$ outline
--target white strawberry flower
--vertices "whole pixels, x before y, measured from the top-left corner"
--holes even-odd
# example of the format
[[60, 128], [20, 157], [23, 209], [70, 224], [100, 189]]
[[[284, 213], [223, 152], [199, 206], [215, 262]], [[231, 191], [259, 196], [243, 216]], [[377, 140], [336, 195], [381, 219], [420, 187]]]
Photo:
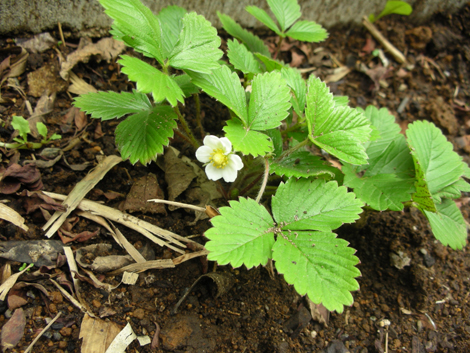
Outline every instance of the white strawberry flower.
[[198, 148], [196, 152], [196, 158], [201, 162], [205, 164], [205, 171], [208, 179], [216, 181], [222, 178], [227, 182], [232, 182], [236, 179], [238, 170], [243, 169], [243, 163], [240, 157], [232, 152], [232, 145], [229, 139], [225, 137], [219, 138], [210, 134], [204, 138], [203, 143], [204, 145]]

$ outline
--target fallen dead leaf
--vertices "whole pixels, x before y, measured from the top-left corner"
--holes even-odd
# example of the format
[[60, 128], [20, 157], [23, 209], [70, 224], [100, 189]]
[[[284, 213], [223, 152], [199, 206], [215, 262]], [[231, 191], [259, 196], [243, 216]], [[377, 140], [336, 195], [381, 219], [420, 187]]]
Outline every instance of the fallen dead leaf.
[[57, 44], [57, 40], [51, 36], [49, 32], [47, 32], [38, 34], [33, 37], [28, 39], [22, 38], [16, 38], [15, 43], [20, 46], [32, 53], [41, 53], [51, 48]]
[[104, 353], [111, 343], [121, 330], [121, 326], [116, 323], [109, 321], [105, 321], [85, 315], [82, 321], [80, 329], [79, 339], [83, 339], [81, 350], [82, 353]]
[[17, 212], [11, 208], [2, 203], [0, 203], [0, 219], [2, 219], [12, 223], [18, 227], [26, 231], [29, 229], [24, 223], [25, 223], [25, 219]]
[[137, 212], [156, 214], [154, 213], [167, 214], [164, 204], [152, 203], [147, 202], [148, 199], [164, 199], [164, 194], [159, 185], [156, 175], [152, 173], [150, 173], [142, 177], [133, 184], [129, 193], [124, 201], [119, 208], [122, 211]]
[[116, 40], [112, 38], [103, 38], [95, 44], [88, 38], [81, 38], [78, 49], [67, 56], [66, 61], [62, 62], [61, 66], [60, 75], [64, 80], [68, 80], [70, 70], [79, 62], [87, 63], [92, 55], [100, 61], [101, 59], [109, 61], [118, 56], [126, 47], [124, 42]]
[[22, 184], [26, 189], [35, 191], [43, 188], [43, 184], [41, 180], [41, 174], [35, 165], [27, 164], [24, 166], [14, 163], [7, 168], [3, 173], [0, 173], [0, 193], [7, 194], [12, 194], [18, 191], [21, 188]]

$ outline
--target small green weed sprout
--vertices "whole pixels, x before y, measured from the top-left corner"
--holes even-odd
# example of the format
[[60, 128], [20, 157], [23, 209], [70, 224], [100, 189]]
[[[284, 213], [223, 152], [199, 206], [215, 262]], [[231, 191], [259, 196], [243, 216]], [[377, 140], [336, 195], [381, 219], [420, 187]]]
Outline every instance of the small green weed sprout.
[[369, 21], [372, 23], [378, 20], [384, 16], [392, 14], [406, 15], [407, 16], [411, 14], [413, 10], [411, 6], [407, 2], [403, 1], [390, 0], [386, 3], [385, 7], [380, 14], [376, 17], [372, 14], [369, 15]]
[[42, 138], [40, 142], [29, 142], [27, 136], [31, 131], [29, 126], [29, 122], [21, 116], [13, 116], [11, 124], [13, 128], [17, 131], [20, 137], [16, 137], [13, 139], [16, 143], [0, 143], [0, 147], [3, 147], [11, 149], [38, 149], [51, 142], [58, 139], [61, 139], [61, 135], [54, 134], [48, 138], [48, 131], [46, 125], [40, 121], [36, 125], [38, 131]]
[[[465, 245], [467, 234], [464, 220], [453, 199], [460, 197], [462, 191], [470, 191], [470, 186], [463, 178], [470, 178], [470, 169], [454, 151], [440, 130], [428, 121], [410, 124], [406, 138], [387, 110], [370, 106], [365, 110], [351, 108], [347, 97], [333, 96], [325, 82], [311, 75], [306, 81], [299, 71], [273, 58], [261, 39], [244, 29], [226, 14], [217, 13], [225, 30], [236, 39], [227, 41], [227, 62], [221, 61], [220, 39], [217, 32], [205, 18], [176, 6], [168, 6], [155, 16], [138, 0], [99, 0], [114, 21], [111, 34], [148, 58], [143, 60], [127, 55], [121, 57], [122, 70], [137, 87], [131, 92], [97, 92], [76, 97], [74, 104], [94, 117], [106, 120], [128, 116], [116, 128], [116, 142], [124, 159], [145, 164], [157, 158], [176, 130], [195, 147], [197, 159], [204, 163], [208, 177], [213, 180], [221, 179], [239, 185], [252, 180], [237, 199], [229, 201], [212, 220], [213, 227], [206, 231], [208, 258], [223, 265], [254, 267], [274, 261], [274, 266], [297, 291], [330, 310], [343, 311], [343, 306], [353, 303], [351, 292], [358, 289], [358, 258], [345, 240], [337, 238], [334, 230], [346, 223], [354, 223], [364, 210], [399, 211], [407, 207], [417, 207], [428, 218], [434, 235], [444, 244], [458, 250]], [[299, 40], [320, 41], [327, 37], [326, 31], [316, 23], [298, 20], [301, 9], [295, 0], [267, 0], [277, 22], [261, 9], [251, 6], [246, 9], [282, 38], [289, 36]], [[192, 95], [197, 98], [201, 90], [229, 109], [231, 117], [223, 128], [224, 137], [206, 136], [202, 147], [177, 107]], [[263, 180], [256, 199], [246, 197], [246, 193], [258, 180]], [[326, 153], [342, 162], [341, 170], [332, 166], [322, 157]], [[263, 196], [271, 195], [270, 211], [260, 203]], [[269, 177], [278, 183], [266, 190]]]

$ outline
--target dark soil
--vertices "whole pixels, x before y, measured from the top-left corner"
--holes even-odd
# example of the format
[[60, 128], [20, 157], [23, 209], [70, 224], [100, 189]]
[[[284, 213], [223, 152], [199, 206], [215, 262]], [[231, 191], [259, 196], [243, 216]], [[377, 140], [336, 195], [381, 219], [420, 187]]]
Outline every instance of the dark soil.
[[[82, 281], [82, 293], [91, 311], [100, 316], [110, 308], [113, 313], [105, 318], [122, 326], [129, 322], [137, 335], [154, 336], [159, 325], [159, 349], [152, 350], [149, 345], [142, 347], [134, 340], [127, 352], [322, 352], [470, 352], [470, 256], [467, 248], [457, 251], [444, 247], [434, 238], [424, 217], [412, 210], [401, 212], [368, 213], [355, 225], [344, 226], [336, 232], [355, 249], [360, 260], [360, 290], [353, 293], [355, 303], [341, 313], [330, 313], [327, 326], [311, 319], [307, 302], [276, 273], [273, 279], [265, 267], [253, 269], [218, 267], [217, 272], [227, 276], [234, 286], [226, 293], [216, 298], [213, 280], [206, 278], [193, 288], [175, 315], [174, 306], [199, 276], [213, 269], [213, 265], [198, 257], [172, 268], [142, 272], [135, 286], [122, 285], [110, 293]], [[470, 87], [468, 72], [470, 68], [470, 6], [453, 16], [436, 15], [433, 21], [419, 28], [408, 23], [405, 17], [391, 17], [380, 22], [377, 27], [406, 55], [411, 71], [399, 71], [400, 66], [388, 55], [392, 68], [377, 85], [364, 73], [354, 70], [338, 82], [329, 83], [332, 93], [350, 96], [351, 105], [364, 107], [370, 104], [388, 108], [405, 131], [407, 124], [419, 119], [430, 120], [440, 127], [466, 161], [470, 163], [470, 111], [469, 107]], [[35, 345], [34, 352], [79, 352], [81, 344], [79, 337], [83, 313], [60, 294], [48, 279], [28, 276], [21, 279], [42, 283], [52, 295], [53, 300], [48, 299], [36, 289], [28, 289], [25, 306], [26, 324], [23, 337], [13, 352], [24, 351], [45, 324], [45, 320], [62, 311], [62, 316]], [[348, 30], [332, 30], [328, 41], [312, 46], [292, 42], [280, 56], [287, 62], [303, 55], [299, 68], [317, 67], [315, 75], [325, 78], [338, 63], [355, 68], [361, 62], [377, 67], [379, 59], [362, 51], [369, 34], [362, 28]], [[96, 134], [99, 122], [91, 119], [81, 133], [74, 127], [64, 131], [64, 117], [71, 109], [71, 96], [59, 92], [52, 112], [45, 116], [48, 129], [64, 135], [55, 145], [63, 147], [76, 135], [81, 137], [86, 130], [89, 136], [64, 156], [70, 164], [96, 163], [96, 156], [116, 154], [113, 134], [117, 121], [101, 122], [102, 137]], [[146, 167], [123, 162], [111, 170], [87, 197], [117, 209], [124, 198], [108, 200], [97, 190], [117, 192], [125, 196], [137, 180], [150, 173], [155, 174], [160, 188], [168, 195], [164, 172], [154, 162]], [[211, 226], [206, 219], [193, 224], [194, 213], [180, 209], [173, 211], [166, 209], [167, 214], [133, 213], [138, 217], [183, 236], [198, 235], [194, 240], [204, 244], [203, 232]], [[73, 71], [98, 89], [119, 91], [132, 89], [115, 62], [78, 64]], [[6, 221], [0, 221], [2, 240], [44, 240], [44, 216], [39, 210], [25, 215], [24, 198], [14, 194], [3, 197], [11, 201], [10, 206], [22, 213], [30, 230], [25, 233]], [[45, 190], [67, 195], [90, 170], [74, 171], [63, 164], [40, 170]], [[12, 129], [8, 127], [13, 115], [29, 116], [22, 96], [10, 87], [2, 87], [2, 96], [12, 100], [0, 107], [0, 114], [6, 124], [0, 131], [2, 141], [10, 141]], [[230, 112], [203, 95], [201, 99], [204, 130], [219, 136]], [[90, 244], [107, 243], [113, 245], [112, 254], [125, 254], [102, 227], [81, 217], [73, 232], [101, 230], [98, 235], [83, 243], [72, 243], [75, 249]], [[149, 242], [137, 232], [118, 227], [136, 248], [147, 246], [154, 250], [156, 259], [176, 258], [179, 254]], [[58, 64], [56, 52], [51, 49], [44, 54], [31, 55], [25, 72], [17, 82], [28, 92], [26, 75], [47, 64]], [[177, 135], [171, 144], [194, 161], [194, 150]], [[410, 258], [410, 264], [399, 270], [391, 260], [393, 254]], [[184, 111], [189, 121], [194, 124], [194, 101], [189, 99]], [[1, 306], [0, 325], [4, 325], [12, 315], [5, 304]], [[466, 196], [458, 202], [467, 221], [470, 208]], [[37, 153], [23, 149], [19, 157], [20, 163]], [[0, 265], [10, 263], [15, 273], [22, 263], [0, 259]], [[102, 281], [115, 285], [120, 282], [121, 276], [109, 276]], [[5, 169], [16, 157], [2, 155], [2, 165]], [[48, 273], [64, 272], [70, 277], [70, 269], [65, 265]], [[3, 49], [13, 45], [10, 37], [0, 40]], [[35, 107], [38, 98], [27, 95], [29, 102]], [[68, 47], [60, 49], [65, 53], [75, 49]], [[320, 46], [324, 48], [322, 57], [318, 56]], [[227, 201], [221, 200], [216, 206], [223, 206]], [[273, 44], [276, 38], [266, 37]], [[247, 185], [238, 185], [242, 191]]]

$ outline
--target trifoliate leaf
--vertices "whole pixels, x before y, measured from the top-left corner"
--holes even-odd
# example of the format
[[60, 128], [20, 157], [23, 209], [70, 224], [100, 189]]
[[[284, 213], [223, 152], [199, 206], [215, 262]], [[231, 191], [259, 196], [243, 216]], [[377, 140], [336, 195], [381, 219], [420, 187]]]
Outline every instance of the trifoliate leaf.
[[267, 0], [269, 6], [278, 21], [282, 31], [283, 32], [293, 24], [296, 20], [300, 18], [301, 14], [300, 7], [298, 4], [297, 0]]
[[200, 91], [199, 87], [194, 84], [191, 80], [190, 76], [186, 74], [182, 74], [184, 75], [174, 76], [173, 79], [176, 82], [183, 92], [186, 98], [192, 95], [192, 94], [196, 94]]
[[208, 74], [213, 70], [219, 67], [218, 61], [223, 55], [222, 51], [218, 49], [221, 43], [220, 37], [217, 34], [217, 30], [204, 17], [193, 12], [184, 15], [182, 20], [183, 26], [176, 44], [170, 55], [168, 64], [175, 68]]
[[255, 53], [254, 55], [264, 64], [267, 72], [278, 71], [279, 71], [285, 66], [281, 63], [269, 57], [259, 53]]
[[21, 116], [13, 116], [12, 118], [11, 125], [14, 129], [18, 131], [19, 135], [23, 138], [24, 141], [27, 141], [27, 134], [31, 132], [30, 131], [29, 122]]
[[227, 125], [222, 129], [226, 132], [226, 136], [232, 143], [235, 151], [239, 151], [246, 155], [250, 154], [255, 157], [259, 155], [264, 156], [273, 150], [273, 144], [269, 137], [263, 133], [252, 130], [247, 130], [239, 120], [228, 120]]
[[308, 86], [306, 116], [309, 132], [309, 137], [312, 142], [326, 151], [331, 154], [346, 162], [359, 165], [367, 163], [367, 155], [363, 143], [367, 142], [370, 136], [371, 129], [369, 121], [365, 118], [363, 114], [356, 110], [348, 107], [335, 107], [333, 97], [325, 83], [312, 75], [309, 79]]
[[348, 164], [343, 166], [342, 171], [345, 175], [344, 180], [344, 184], [353, 189], [358, 198], [359, 198], [375, 210], [389, 210], [400, 211], [404, 207], [403, 202], [411, 201], [411, 194], [414, 190], [412, 181], [400, 179], [394, 174], [380, 174], [367, 177], [365, 175], [361, 178], [357, 176], [351, 165]]
[[47, 138], [47, 134], [48, 132], [47, 128], [45, 124], [41, 122], [37, 122], [36, 125], [38, 133], [45, 139]]
[[146, 94], [134, 90], [132, 93], [126, 92], [117, 93], [112, 91], [105, 92], [101, 91], [94, 93], [83, 94], [75, 98], [73, 105], [79, 108], [86, 113], [91, 115], [92, 118], [101, 118], [103, 121], [121, 117], [127, 114], [138, 113], [144, 110], [149, 110], [152, 106]]
[[217, 14], [221, 22], [223, 27], [227, 32], [227, 33], [241, 41], [251, 52], [256, 53], [260, 53], [267, 57], [271, 57], [271, 55], [268, 48], [261, 39], [243, 28], [230, 17], [230, 16], [217, 12]]
[[252, 82], [252, 89], [248, 111], [248, 122], [247, 127], [253, 130], [262, 131], [278, 127], [288, 114], [288, 110], [291, 106], [290, 101], [290, 90], [286, 83], [282, 78], [280, 72], [272, 72], [255, 76]]
[[211, 74], [205, 74], [190, 72], [188, 71], [193, 83], [200, 87], [209, 95], [218, 100], [230, 109], [247, 125], [248, 119], [248, 114], [245, 93], [241, 85], [238, 75], [230, 70], [227, 66], [221, 66], [217, 69], [213, 70]]
[[264, 206], [259, 205], [255, 200], [250, 199], [240, 198], [239, 201], [229, 201], [230, 207], [222, 207], [218, 209], [221, 214], [211, 219], [213, 227], [206, 231], [205, 236], [210, 240], [205, 245], [206, 249], [209, 250], [208, 259], [215, 261], [222, 265], [230, 264], [234, 267], [238, 267], [244, 264], [248, 269], [255, 266], [266, 265], [267, 261], [271, 258], [272, 248], [274, 241], [274, 223], [270, 215]]
[[425, 210], [424, 212], [430, 223], [433, 234], [443, 245], [448, 245], [453, 249], [461, 249], [466, 245], [467, 234], [466, 223], [459, 209], [453, 200], [449, 199], [444, 199], [441, 204], [436, 204], [437, 213], [430, 212]]
[[461, 159], [457, 153], [453, 151], [453, 146], [445, 137], [439, 129], [432, 123], [425, 121], [417, 121], [409, 125], [406, 133], [411, 152], [415, 161], [420, 167], [424, 174], [429, 191], [433, 195], [448, 186], [454, 183], [460, 178], [463, 173], [463, 167]]
[[331, 178], [335, 178], [335, 169], [339, 171], [338, 169], [331, 166], [325, 165], [324, 160], [319, 157], [314, 155], [307, 151], [296, 151], [279, 161], [275, 160], [270, 164], [270, 172], [280, 176], [293, 177], [301, 177], [306, 178], [326, 174]]
[[286, 35], [292, 38], [300, 41], [315, 42], [319, 42], [324, 40], [328, 38], [328, 33], [322, 26], [318, 24], [313, 21], [297, 21], [286, 33]]
[[259, 62], [255, 58], [252, 52], [248, 51], [248, 49], [242, 44], [236, 40], [228, 40], [227, 43], [228, 48], [227, 55], [229, 58], [230, 62], [236, 69], [241, 71], [246, 74], [249, 73], [262, 73]]
[[278, 27], [274, 21], [269, 15], [267, 12], [262, 9], [256, 6], [248, 6], [244, 9], [248, 12], [261, 22], [264, 24], [278, 35], [282, 34]]
[[185, 9], [178, 6], [167, 6], [160, 11], [157, 16], [159, 20], [161, 25], [162, 35], [162, 50], [164, 58], [168, 58], [170, 54], [174, 48], [178, 40], [181, 31], [183, 26], [182, 20], [184, 16], [187, 12]]
[[306, 100], [306, 82], [302, 77], [300, 71], [294, 68], [282, 67], [281, 72], [282, 78], [286, 81], [287, 85], [291, 88], [293, 93], [291, 99], [291, 103], [296, 113], [301, 117], [305, 116], [304, 115]]
[[360, 271], [354, 266], [359, 263], [359, 259], [354, 255], [355, 250], [348, 247], [347, 241], [337, 238], [335, 234], [330, 232], [308, 231], [299, 231], [291, 232], [283, 231], [278, 237], [273, 247], [273, 257], [277, 271], [283, 274], [287, 283], [293, 284], [297, 292], [301, 295], [307, 294], [312, 301], [317, 304], [321, 303], [330, 311], [336, 310], [340, 314], [343, 310], [343, 305], [351, 305], [353, 301], [351, 291], [359, 290], [359, 284], [354, 278], [360, 276]]
[[137, 51], [144, 54], [145, 56], [156, 58], [161, 65], [165, 61], [162, 52], [163, 48], [162, 37], [162, 30], [158, 19], [153, 14], [150, 9], [143, 5], [140, 0], [100, 0], [101, 5], [105, 8], [105, 13], [113, 19], [113, 34], [115, 38], [124, 41], [127, 45], [131, 46]]
[[130, 116], [120, 123], [116, 129], [116, 143], [124, 160], [128, 158], [133, 165], [139, 160], [144, 165], [151, 161], [156, 159], [158, 153], [163, 153], [163, 147], [169, 145], [169, 140], [173, 135], [173, 130], [177, 125], [176, 121], [177, 115], [170, 106], [164, 106], [158, 105], [149, 109]]
[[280, 225], [283, 230], [317, 230], [327, 232], [337, 228], [345, 223], [351, 223], [358, 219], [362, 209], [363, 203], [359, 200], [355, 198], [355, 194], [347, 191], [346, 186], [339, 187], [336, 181], [326, 182], [320, 178], [313, 181], [306, 179], [299, 179], [291, 178], [285, 184], [281, 183], [272, 199], [272, 210], [274, 218]]
[[170, 76], [166, 75], [152, 66], [139, 59], [125, 55], [123, 55], [121, 60], [117, 61], [123, 66], [121, 71], [128, 75], [129, 80], [136, 82], [137, 90], [144, 93], [151, 93], [155, 101], [160, 102], [166, 99], [172, 106], [176, 106], [178, 101], [184, 104], [184, 96], [183, 92], [175, 81]]

